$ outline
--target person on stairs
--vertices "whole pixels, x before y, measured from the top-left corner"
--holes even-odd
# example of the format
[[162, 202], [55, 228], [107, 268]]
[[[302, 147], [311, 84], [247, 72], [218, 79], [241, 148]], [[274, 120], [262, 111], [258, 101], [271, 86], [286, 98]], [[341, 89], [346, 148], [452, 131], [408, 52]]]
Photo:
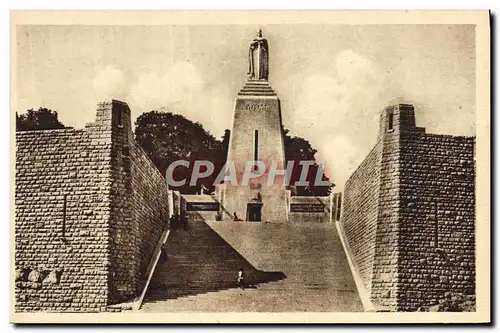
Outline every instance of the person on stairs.
[[239, 219], [235, 211], [233, 214], [233, 221], [241, 221], [243, 220]]
[[238, 272], [237, 284], [240, 289], [244, 289], [244, 275], [243, 268], [240, 268], [240, 270]]
[[163, 262], [167, 262], [168, 260], [167, 247], [166, 243], [163, 243], [161, 246], [161, 248], [160, 259], [161, 257]]

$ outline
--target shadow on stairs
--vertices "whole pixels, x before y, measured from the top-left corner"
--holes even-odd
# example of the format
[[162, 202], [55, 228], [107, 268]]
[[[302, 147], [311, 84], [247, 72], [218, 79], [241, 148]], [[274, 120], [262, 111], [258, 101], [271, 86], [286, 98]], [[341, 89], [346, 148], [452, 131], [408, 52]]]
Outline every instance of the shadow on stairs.
[[153, 302], [229, 289], [237, 287], [238, 270], [243, 269], [245, 285], [253, 286], [286, 278], [284, 272], [269, 272], [258, 270], [203, 221], [191, 222], [187, 230], [172, 230], [167, 243], [166, 255], [162, 254], [157, 266], [143, 303]]

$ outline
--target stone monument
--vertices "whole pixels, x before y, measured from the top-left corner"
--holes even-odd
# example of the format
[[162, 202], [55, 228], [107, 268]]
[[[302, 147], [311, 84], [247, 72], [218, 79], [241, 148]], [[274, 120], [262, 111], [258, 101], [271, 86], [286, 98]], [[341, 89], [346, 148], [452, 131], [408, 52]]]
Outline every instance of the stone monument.
[[[239, 92], [236, 98], [234, 115], [227, 160], [234, 163], [238, 184], [233, 184], [226, 182], [219, 187], [219, 194], [222, 212], [224, 219], [239, 219], [247, 221], [257, 221], [284, 222], [288, 221], [287, 187], [284, 181], [284, 177], [279, 175], [269, 184], [269, 175], [270, 169], [281, 170], [285, 169], [285, 160], [280, 103], [277, 95], [269, 84], [269, 49], [267, 40], [263, 37], [260, 29], [256, 38], [251, 42], [249, 50], [249, 69], [247, 82]], [[259, 166], [265, 165], [266, 170], [259, 177], [251, 178], [245, 183], [245, 170], [261, 174], [262, 170]]]

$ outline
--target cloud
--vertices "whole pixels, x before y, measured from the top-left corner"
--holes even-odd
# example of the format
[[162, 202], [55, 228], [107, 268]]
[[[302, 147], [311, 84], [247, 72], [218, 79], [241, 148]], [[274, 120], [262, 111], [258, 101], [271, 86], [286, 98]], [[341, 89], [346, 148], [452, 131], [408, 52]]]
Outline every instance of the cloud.
[[343, 187], [344, 184], [362, 159], [363, 158], [362, 153], [351, 140], [346, 136], [337, 136], [324, 141], [323, 145], [318, 147], [318, 152], [316, 158], [319, 161], [325, 161], [325, 172], [336, 185], [335, 189], [336, 191]]
[[330, 72], [302, 73], [302, 79], [297, 78], [301, 85], [294, 97], [294, 107], [290, 115], [290, 129], [294, 135], [302, 136], [311, 142], [312, 146], [318, 150], [317, 158], [326, 161], [326, 173], [337, 185], [337, 189], [341, 188], [347, 178], [364, 156], [371, 148], [377, 135], [378, 127], [378, 114], [387, 102], [384, 92], [384, 86], [387, 80], [374, 62], [350, 50], [341, 51], [333, 60], [335, 69]]
[[153, 72], [148, 72], [140, 74], [136, 82], [131, 85], [129, 100], [132, 106], [132, 116], [136, 117], [139, 113], [154, 110], [165, 110], [180, 114], [193, 121], [199, 122], [216, 137], [222, 136], [225, 128], [230, 128], [232, 117], [232, 104], [235, 96], [230, 96], [226, 85], [215, 85], [207, 84], [205, 79], [200, 74], [195, 66], [191, 63], [182, 61], [172, 64], [166, 71], [163, 76]]
[[357, 54], [351, 50], [346, 50], [339, 53], [336, 57], [335, 61], [336, 67], [336, 71], [339, 77], [339, 78], [351, 81], [361, 81], [366, 80], [370, 81], [372, 79], [376, 76], [377, 72], [373, 63], [369, 60]]
[[132, 91], [133, 98], [138, 100], [135, 102], [142, 102], [146, 104], [150, 103], [151, 104], [160, 103], [162, 96], [162, 83], [160, 78], [153, 72], [149, 72], [141, 75]]
[[203, 80], [200, 76], [195, 66], [188, 62], [177, 62], [170, 67], [165, 75], [162, 79], [162, 83], [167, 87], [170, 94], [170, 98], [174, 98], [183, 93], [188, 92], [195, 92], [199, 91], [203, 88], [204, 84]]
[[122, 71], [111, 66], [107, 66], [99, 72], [95, 77], [93, 81], [94, 88], [96, 91], [100, 100], [111, 98], [122, 100], [126, 97], [127, 88], [127, 84], [125, 76]]
[[[326, 161], [326, 173], [337, 186], [336, 190], [342, 189], [344, 183], [373, 147], [377, 139], [379, 127], [379, 115], [382, 109], [389, 105], [404, 102], [414, 104], [419, 111], [417, 117], [418, 124], [438, 133], [462, 133], [466, 135], [474, 135], [474, 113], [469, 111], [475, 109], [475, 104], [456, 104], [460, 97], [449, 98], [458, 91], [474, 94], [472, 83], [461, 77], [444, 77], [432, 81], [433, 85], [425, 85], [427, 76], [435, 73], [408, 73], [405, 68], [399, 68], [392, 71], [382, 71], [376, 62], [351, 50], [345, 50], [333, 57], [334, 68], [328, 72], [304, 73], [296, 74], [289, 82], [301, 82], [294, 95], [293, 108], [288, 110], [290, 121], [285, 122], [293, 134], [304, 137], [318, 150], [317, 158]], [[421, 104], [430, 99], [433, 104]]]
[[345, 85], [340, 83], [333, 77], [323, 73], [314, 73], [304, 80], [297, 96], [296, 107], [298, 117], [294, 117], [294, 120], [298, 121], [302, 128], [312, 126], [317, 123], [318, 119], [326, 119], [331, 117], [335, 113], [344, 112], [346, 108], [341, 105], [343, 103], [342, 96], [345, 92]]
[[232, 124], [234, 108], [234, 102], [235, 96], [231, 94], [231, 91], [227, 84], [221, 84], [217, 85], [212, 85], [207, 87], [203, 90], [194, 95], [190, 102], [185, 104], [184, 114], [189, 118], [202, 123], [205, 129], [211, 132], [215, 137], [220, 138], [224, 133], [225, 129], [232, 129]]
[[[150, 71], [140, 73], [134, 81], [128, 80], [122, 71], [112, 66], [107, 66], [97, 73], [93, 81], [96, 94], [96, 102], [109, 98], [117, 99], [127, 102], [131, 109], [133, 121], [141, 113], [153, 110], [166, 110], [183, 115], [191, 120], [200, 122], [217, 137], [223, 135], [225, 129], [231, 126], [233, 96], [229, 96], [228, 90], [225, 85], [207, 85], [195, 66], [188, 62], [181, 61], [173, 64], [167, 68], [163, 75]], [[220, 118], [225, 109], [227, 113], [227, 117]]]
[[184, 102], [192, 97], [192, 95], [202, 90], [204, 86], [204, 82], [198, 73], [194, 65], [187, 62], [178, 62], [170, 66], [164, 75], [160, 76], [153, 72], [142, 73], [135, 84], [131, 87], [131, 98], [133, 103], [137, 104], [146, 109], [151, 109], [165, 107], [178, 103]]

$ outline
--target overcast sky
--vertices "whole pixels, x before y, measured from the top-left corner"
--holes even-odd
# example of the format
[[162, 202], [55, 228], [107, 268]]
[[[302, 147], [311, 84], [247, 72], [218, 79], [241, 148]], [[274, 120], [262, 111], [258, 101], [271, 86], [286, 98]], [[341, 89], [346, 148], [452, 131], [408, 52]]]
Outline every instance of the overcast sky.
[[110, 97], [128, 102], [134, 120], [140, 113], [163, 107], [200, 123], [216, 137], [222, 137], [225, 128], [231, 128], [235, 95], [246, 81], [248, 46], [260, 27], [268, 40], [270, 51], [270, 83], [281, 99], [283, 122], [292, 134], [306, 138], [318, 150], [317, 159], [326, 161], [327, 172], [339, 188], [371, 149], [377, 137], [379, 113], [383, 107], [396, 102], [413, 103], [416, 108], [417, 125], [428, 128], [426, 132], [461, 135], [475, 135], [475, 43], [474, 26], [452, 25], [301, 25], [225, 26], [221, 25], [189, 26], [19, 26], [17, 32], [17, 78], [16, 111], [22, 112], [30, 108], [46, 107], [58, 111], [60, 119], [67, 126], [81, 127], [94, 119], [96, 102]]

